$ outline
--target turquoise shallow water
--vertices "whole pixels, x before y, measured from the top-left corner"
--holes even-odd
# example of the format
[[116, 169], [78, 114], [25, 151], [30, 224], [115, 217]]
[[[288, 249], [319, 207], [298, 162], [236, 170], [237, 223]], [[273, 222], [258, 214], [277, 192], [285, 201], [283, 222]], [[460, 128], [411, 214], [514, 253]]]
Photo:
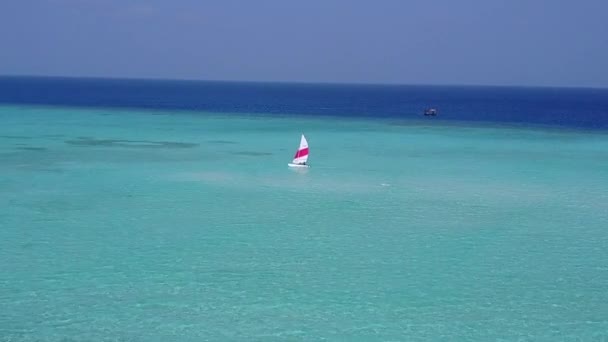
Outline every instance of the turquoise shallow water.
[[[243, 117], [200, 114], [3, 106], [0, 115], [0, 341], [199, 341], [203, 340], [478, 341], [502, 340], [557, 341], [605, 341], [608, 337], [608, 135], [501, 127], [452, 126], [437, 122], [352, 121], [290, 117]], [[306, 134], [311, 147], [310, 169], [303, 173], [287, 169], [302, 132]]]

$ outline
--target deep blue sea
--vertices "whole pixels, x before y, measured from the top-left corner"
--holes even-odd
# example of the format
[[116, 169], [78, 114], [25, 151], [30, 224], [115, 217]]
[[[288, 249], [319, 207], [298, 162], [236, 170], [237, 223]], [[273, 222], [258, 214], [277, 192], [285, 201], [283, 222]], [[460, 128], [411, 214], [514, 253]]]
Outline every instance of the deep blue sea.
[[[0, 78], [0, 342], [17, 341], [463, 341], [608, 341], [608, 90], [535, 88], [285, 84], [37, 78]], [[303, 133], [310, 146], [309, 169], [288, 168]], [[438, 117], [423, 117], [427, 106], [439, 109]]]
[[608, 89], [457, 86], [360, 85], [330, 84], [251, 83], [237, 82], [146, 80], [46, 78], [24, 77], [0, 77], [0, 103], [17, 104], [67, 106], [81, 106], [105, 108], [132, 108], [162, 110], [184, 110], [223, 113], [295, 115], [411, 119], [421, 118], [425, 108], [434, 107], [438, 109], [440, 120], [546, 125], [590, 129], [608, 129]]

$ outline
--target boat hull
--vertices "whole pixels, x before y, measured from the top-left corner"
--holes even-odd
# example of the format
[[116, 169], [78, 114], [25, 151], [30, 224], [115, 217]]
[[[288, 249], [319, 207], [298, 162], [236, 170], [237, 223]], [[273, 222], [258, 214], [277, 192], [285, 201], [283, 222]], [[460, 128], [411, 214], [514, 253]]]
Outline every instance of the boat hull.
[[308, 168], [309, 166], [310, 165], [306, 165], [298, 164], [288, 163], [289, 168], [290, 167], [297, 168]]

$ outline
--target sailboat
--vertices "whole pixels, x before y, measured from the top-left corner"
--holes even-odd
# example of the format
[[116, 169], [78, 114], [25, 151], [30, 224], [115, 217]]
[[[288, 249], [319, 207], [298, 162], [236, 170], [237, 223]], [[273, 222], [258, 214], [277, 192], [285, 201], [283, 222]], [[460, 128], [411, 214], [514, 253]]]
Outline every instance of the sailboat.
[[307, 141], [304, 135], [302, 133], [301, 137], [300, 144], [294, 156], [294, 158], [292, 162], [287, 164], [291, 167], [310, 167], [307, 163], [308, 158], [309, 154], [309, 149]]

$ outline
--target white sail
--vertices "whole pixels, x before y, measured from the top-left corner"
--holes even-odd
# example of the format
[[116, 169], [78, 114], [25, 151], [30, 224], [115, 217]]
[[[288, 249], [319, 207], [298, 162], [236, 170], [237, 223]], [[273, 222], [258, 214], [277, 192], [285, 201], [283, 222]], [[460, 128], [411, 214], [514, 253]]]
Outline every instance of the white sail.
[[303, 164], [307, 162], [309, 154], [309, 150], [308, 143], [304, 135], [302, 133], [300, 144], [294, 156], [294, 158], [292, 164]]

